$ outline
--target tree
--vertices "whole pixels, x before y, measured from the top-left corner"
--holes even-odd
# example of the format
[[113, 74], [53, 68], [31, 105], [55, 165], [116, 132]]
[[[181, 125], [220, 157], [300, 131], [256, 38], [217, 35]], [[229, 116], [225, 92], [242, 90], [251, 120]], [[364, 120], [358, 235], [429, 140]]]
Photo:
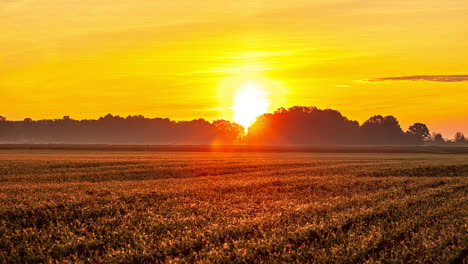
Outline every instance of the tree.
[[442, 134], [438, 133], [433, 133], [432, 136], [432, 141], [437, 144], [441, 144], [445, 143], [445, 141], [442, 136]]
[[319, 109], [314, 107], [295, 106], [287, 109], [281, 107], [273, 113], [267, 113], [259, 116], [253, 124], [249, 127], [246, 141], [251, 144], [288, 145], [309, 145], [332, 144], [356, 144], [356, 139], [355, 135], [358, 134], [359, 124], [355, 121], [349, 120], [336, 110], [326, 109]]
[[218, 143], [228, 144], [232, 144], [237, 143], [238, 140], [240, 140], [244, 133], [244, 127], [236, 123], [233, 123], [229, 121], [223, 120], [216, 120], [212, 122], [212, 124], [215, 128], [217, 137], [215, 141]]
[[463, 133], [459, 132], [458, 131], [455, 135], [454, 141], [457, 143], [465, 143], [466, 141], [466, 140]]
[[361, 134], [364, 143], [377, 144], [399, 144], [404, 143], [405, 139], [404, 133], [399, 124], [398, 120], [393, 116], [387, 116], [375, 115], [370, 118], [362, 124], [361, 129]]
[[0, 121], [6, 121], [6, 118], [2, 116], [0, 116]]
[[419, 141], [422, 142], [428, 139], [430, 136], [429, 130], [425, 124], [419, 123], [415, 123], [414, 125], [410, 126], [407, 132], [409, 134], [414, 137]]

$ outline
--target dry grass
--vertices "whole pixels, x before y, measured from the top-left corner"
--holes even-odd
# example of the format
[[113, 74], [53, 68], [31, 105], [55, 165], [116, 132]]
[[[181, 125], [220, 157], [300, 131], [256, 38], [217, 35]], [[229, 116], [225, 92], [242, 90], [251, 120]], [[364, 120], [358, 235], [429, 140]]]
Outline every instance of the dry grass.
[[468, 155], [430, 154], [363, 154], [229, 153], [162, 153], [29, 151], [3, 151], [0, 155], [0, 263], [65, 262], [178, 262], [253, 263], [266, 262], [357, 263], [466, 262], [468, 253]]

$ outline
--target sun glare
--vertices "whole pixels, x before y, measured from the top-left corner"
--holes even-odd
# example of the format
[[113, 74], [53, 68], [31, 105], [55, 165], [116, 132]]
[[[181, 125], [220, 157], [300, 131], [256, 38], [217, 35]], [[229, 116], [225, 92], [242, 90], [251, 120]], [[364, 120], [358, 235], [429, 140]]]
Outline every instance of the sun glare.
[[234, 96], [234, 104], [231, 108], [234, 112], [233, 118], [235, 122], [243, 126], [247, 129], [251, 125], [252, 125], [258, 116], [267, 112], [270, 102], [267, 98], [267, 94], [264, 90], [263, 87], [254, 82], [247, 82], [241, 86]]

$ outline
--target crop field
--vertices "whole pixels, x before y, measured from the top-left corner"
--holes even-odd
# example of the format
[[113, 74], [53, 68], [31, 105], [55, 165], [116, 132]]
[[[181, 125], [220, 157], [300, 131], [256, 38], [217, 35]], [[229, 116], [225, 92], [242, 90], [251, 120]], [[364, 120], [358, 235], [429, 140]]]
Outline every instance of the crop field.
[[0, 155], [0, 263], [97, 263], [101, 262], [136, 263], [338, 263], [468, 263], [468, 154], [326, 153], [271, 153], [84, 151], [36, 150], [1, 150]]

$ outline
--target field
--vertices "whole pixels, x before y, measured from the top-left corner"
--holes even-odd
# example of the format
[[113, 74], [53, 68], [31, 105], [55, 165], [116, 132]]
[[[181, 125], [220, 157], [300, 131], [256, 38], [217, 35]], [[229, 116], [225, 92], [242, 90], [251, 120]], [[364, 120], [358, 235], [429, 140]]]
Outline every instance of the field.
[[189, 263], [203, 262], [226, 263], [249, 263], [272, 262], [307, 263], [468, 263], [468, 154], [392, 153], [299, 153], [157, 152], [54, 150], [1, 150], [0, 155], [0, 263], [68, 262], [75, 263], [117, 262], [124, 263], [146, 262]]

